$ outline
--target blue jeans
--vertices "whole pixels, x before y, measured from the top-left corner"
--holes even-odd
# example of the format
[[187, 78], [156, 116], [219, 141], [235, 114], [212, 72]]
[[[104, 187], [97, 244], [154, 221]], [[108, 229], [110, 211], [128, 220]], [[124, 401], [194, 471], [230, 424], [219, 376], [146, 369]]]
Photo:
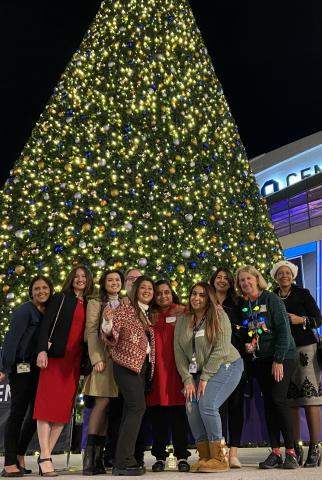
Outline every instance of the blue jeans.
[[[222, 440], [222, 429], [221, 418], [219, 412], [219, 408], [236, 388], [240, 381], [243, 370], [243, 361], [241, 358], [232, 363], [223, 364], [217, 372], [208, 380], [204, 395], [200, 397], [199, 402], [195, 399], [186, 403], [187, 416], [192, 433], [196, 442]], [[199, 384], [200, 376], [196, 376], [195, 381], [196, 390]]]

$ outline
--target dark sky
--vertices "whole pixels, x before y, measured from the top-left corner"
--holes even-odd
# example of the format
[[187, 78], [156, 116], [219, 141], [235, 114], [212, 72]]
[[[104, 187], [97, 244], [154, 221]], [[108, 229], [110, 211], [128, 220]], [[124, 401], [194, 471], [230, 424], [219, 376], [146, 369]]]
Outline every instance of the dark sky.
[[[322, 129], [322, 0], [190, 0], [199, 27], [214, 64], [216, 73], [222, 84], [232, 112], [238, 125], [240, 134], [250, 158], [278, 147]], [[0, 5], [2, 42], [0, 88], [2, 121], [1, 134], [1, 165], [0, 184], [2, 185], [29, 136], [53, 89], [99, 8], [100, 0], [2, 0]]]

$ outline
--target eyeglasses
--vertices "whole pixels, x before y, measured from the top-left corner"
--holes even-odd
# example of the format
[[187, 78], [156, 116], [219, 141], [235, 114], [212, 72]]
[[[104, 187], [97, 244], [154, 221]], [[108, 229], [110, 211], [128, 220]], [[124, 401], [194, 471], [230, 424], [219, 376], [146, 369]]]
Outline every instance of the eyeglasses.
[[134, 282], [138, 277], [139, 279], [139, 275], [137, 276], [128, 276], [126, 279], [126, 281], [130, 281]]

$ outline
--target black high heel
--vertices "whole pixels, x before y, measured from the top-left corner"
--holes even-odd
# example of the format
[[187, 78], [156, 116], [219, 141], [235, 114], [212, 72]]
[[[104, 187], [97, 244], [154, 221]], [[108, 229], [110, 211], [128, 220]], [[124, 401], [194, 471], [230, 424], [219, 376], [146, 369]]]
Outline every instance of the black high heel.
[[52, 463], [52, 459], [50, 458], [46, 458], [40, 459], [42, 458], [38, 457], [37, 461], [39, 469], [39, 476], [50, 477], [54, 477], [58, 476], [58, 474], [55, 470], [47, 472], [43, 472], [40, 464], [44, 462], [49, 461]]

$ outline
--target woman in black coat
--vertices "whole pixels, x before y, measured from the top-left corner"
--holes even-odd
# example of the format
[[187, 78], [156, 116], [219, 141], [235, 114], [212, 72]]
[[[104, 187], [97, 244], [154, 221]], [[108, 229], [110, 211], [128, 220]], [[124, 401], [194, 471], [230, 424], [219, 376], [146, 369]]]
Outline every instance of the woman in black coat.
[[303, 463], [303, 449], [299, 443], [301, 437], [299, 408], [304, 407], [310, 438], [309, 452], [304, 467], [315, 467], [320, 465], [321, 457], [319, 449], [320, 421], [320, 407], [322, 403], [322, 397], [319, 365], [317, 359], [317, 353], [316, 338], [312, 329], [321, 326], [321, 314], [317, 305], [309, 290], [298, 287], [293, 283], [297, 275], [298, 267], [289, 261], [280, 261], [271, 269], [271, 277], [280, 285], [274, 291], [283, 301], [287, 311], [293, 337], [297, 346], [298, 356], [297, 364], [292, 376], [288, 395], [292, 408], [294, 430], [295, 446], [299, 464]]
[[36, 350], [40, 326], [43, 319], [43, 315], [49, 300], [53, 293], [53, 286], [51, 280], [43, 276], [37, 276], [32, 279], [29, 286], [29, 296], [31, 300], [17, 307], [12, 314], [9, 330], [4, 340], [2, 355], [2, 371], [0, 375], [1, 382], [8, 375], [11, 395], [10, 412], [5, 428], [4, 437], [5, 456], [4, 467], [1, 475], [5, 477], [18, 477], [31, 472], [25, 468], [24, 455], [36, 429], [36, 423], [32, 417], [39, 374], [39, 370], [36, 365]]

